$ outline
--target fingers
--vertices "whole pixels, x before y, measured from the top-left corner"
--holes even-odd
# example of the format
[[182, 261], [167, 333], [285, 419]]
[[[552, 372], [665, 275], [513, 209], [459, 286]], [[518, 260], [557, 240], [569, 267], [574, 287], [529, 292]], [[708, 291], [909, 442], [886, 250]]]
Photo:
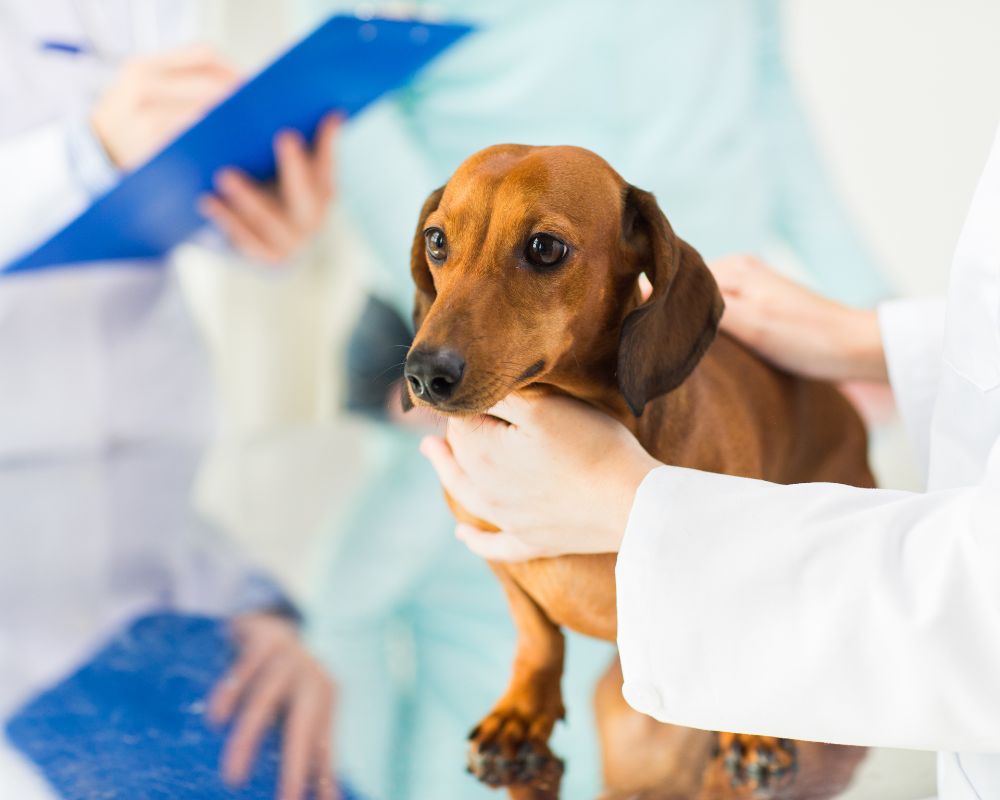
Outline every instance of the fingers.
[[279, 247], [290, 248], [294, 246], [296, 239], [295, 234], [280, 206], [271, 193], [240, 170], [229, 168], [221, 171], [217, 179], [217, 188], [232, 210], [238, 213], [258, 234], [262, 239]]
[[331, 739], [332, 720], [323, 732], [317, 743], [318, 753], [315, 772], [315, 784], [317, 800], [340, 800], [341, 794], [335, 776], [333, 765], [333, 750]]
[[227, 743], [223, 755], [222, 772], [224, 780], [231, 786], [241, 785], [247, 779], [259, 748], [260, 743], [269, 728], [273, 725], [294, 678], [295, 659], [289, 657], [271, 659], [266, 668], [254, 682]]
[[144, 94], [144, 102], [177, 111], [185, 111], [193, 108], [203, 110], [221, 100], [232, 92], [237, 86], [237, 78], [226, 73], [197, 72], [166, 80], [152, 82]]
[[343, 121], [339, 114], [330, 114], [324, 119], [319, 128], [313, 145], [315, 178], [325, 202], [329, 202], [333, 195], [335, 162], [334, 157], [334, 146]]
[[[525, 432], [539, 432], [547, 428], [550, 423], [564, 413], [588, 407], [580, 401], [563, 395], [542, 394], [536, 391], [528, 390], [509, 395], [489, 410], [488, 414], [492, 417], [505, 422]], [[500, 434], [508, 428], [508, 424], [492, 429]]]
[[216, 180], [219, 197], [201, 199], [198, 210], [222, 230], [238, 249], [254, 259], [276, 264], [288, 260], [321, 227], [332, 195], [333, 146], [340, 120], [332, 114], [322, 122], [316, 136], [314, 151], [310, 151], [300, 133], [290, 130], [281, 132], [275, 139], [275, 155], [277, 167], [276, 191], [258, 184], [240, 171], [232, 168], [221, 171]]
[[233, 76], [238, 74], [236, 69], [229, 63], [213, 48], [205, 44], [192, 44], [140, 59], [138, 63], [147, 68], [169, 72], [197, 70], [223, 73]]
[[519, 427], [530, 424], [542, 398], [526, 393], [515, 393], [509, 395], [487, 411], [490, 416], [515, 426]]
[[232, 215], [226, 218], [231, 225], [238, 218], [244, 234], [251, 232], [255, 240], [263, 245], [271, 260], [283, 260], [296, 250], [300, 242], [300, 238], [281, 206], [269, 191], [238, 170], [230, 168], [222, 171], [216, 180], [219, 193]]
[[713, 261], [708, 265], [718, 285], [726, 305], [720, 324], [722, 330], [750, 344], [754, 333], [754, 315], [752, 305], [747, 297], [746, 287], [755, 280], [754, 275], [762, 270], [762, 265], [751, 257], [739, 255], [721, 258]]
[[754, 257], [742, 255], [721, 257], [707, 264], [723, 294], [739, 294], [748, 281], [753, 280], [753, 273], [761, 268], [761, 264]]
[[[457, 441], [465, 445], [467, 437], [476, 437], [470, 440], [489, 448], [487, 443], [511, 427], [511, 423], [507, 420], [495, 415], [491, 409], [490, 413], [463, 417], [453, 417], [447, 419], [447, 429], [453, 449], [459, 449], [455, 447]], [[505, 408], [499, 403], [497, 407], [501, 413], [505, 413]]]
[[333, 192], [333, 148], [340, 121], [336, 115], [328, 115], [317, 129], [311, 153], [301, 135], [296, 131], [284, 131], [276, 137], [275, 150], [277, 164], [279, 195], [293, 222], [300, 231], [307, 234], [318, 228], [322, 221]]
[[271, 656], [275, 647], [258, 646], [246, 649], [240, 656], [230, 671], [214, 688], [208, 704], [208, 715], [210, 720], [216, 724], [223, 724], [232, 717], [241, 699], [260, 670]]
[[508, 562], [518, 562], [547, 557], [548, 552], [525, 542], [507, 532], [486, 532], [468, 524], [459, 524], [456, 528], [456, 537], [465, 544], [473, 553], [489, 561]]
[[330, 750], [330, 732], [333, 713], [333, 687], [318, 670], [311, 678], [300, 687], [291, 701], [286, 719], [282, 744], [280, 797], [284, 800], [303, 800], [312, 781], [320, 798], [328, 797], [335, 788]]
[[329, 742], [333, 700], [332, 686], [318, 671], [298, 687], [290, 701], [283, 732], [281, 771], [279, 794], [280, 800], [303, 800], [312, 780], [322, 796], [322, 786], [332, 786], [332, 766], [329, 755], [329, 747], [323, 743]]
[[466, 475], [456, 461], [449, 445], [443, 438], [436, 436], [427, 436], [421, 441], [420, 451], [431, 463], [438, 475], [441, 482], [449, 492], [455, 493], [463, 491], [468, 480]]
[[211, 49], [202, 45], [198, 45], [131, 62], [126, 68], [134, 80], [140, 104], [147, 107], [154, 106], [180, 113], [194, 107], [203, 110], [232, 92], [240, 82], [241, 77], [237, 70], [225, 62]]
[[442, 484], [452, 498], [473, 514], [479, 515], [484, 511], [471, 482], [456, 460], [450, 446], [442, 437], [428, 436], [421, 441], [420, 451], [430, 461]]
[[245, 255], [257, 261], [276, 264], [282, 260], [282, 254], [280, 250], [259, 236], [252, 226], [245, 221], [243, 217], [218, 197], [207, 195], [200, 199], [198, 207], [200, 213], [217, 226], [235, 247]]
[[720, 323], [720, 329], [749, 344], [751, 343], [753, 330], [752, 325], [753, 317], [749, 312], [747, 304], [741, 293], [728, 293], [724, 291], [723, 295], [725, 303], [725, 308]]
[[326, 205], [326, 199], [321, 196], [321, 190], [313, 171], [313, 165], [303, 137], [296, 131], [284, 131], [276, 137], [275, 148], [277, 167], [277, 179], [279, 196], [292, 224], [302, 233], [306, 233], [318, 227]]
[[310, 772], [313, 755], [310, 751], [313, 743], [314, 727], [318, 711], [312, 698], [313, 694], [308, 687], [298, 691], [291, 701], [287, 714], [283, 732], [282, 745], [281, 770], [278, 797], [282, 800], [301, 800], [305, 793]]
[[638, 279], [640, 294], [643, 301], [648, 300], [654, 290], [651, 282], [645, 273], [641, 273]]

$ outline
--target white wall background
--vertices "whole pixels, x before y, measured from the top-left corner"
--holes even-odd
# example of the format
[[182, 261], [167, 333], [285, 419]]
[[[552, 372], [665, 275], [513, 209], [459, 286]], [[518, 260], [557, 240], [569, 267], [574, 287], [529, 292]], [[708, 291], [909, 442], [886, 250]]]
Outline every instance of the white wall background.
[[840, 190], [897, 287], [907, 295], [943, 292], [951, 253], [1000, 116], [1000, 3], [995, 0], [785, 0], [788, 57], [818, 138]]

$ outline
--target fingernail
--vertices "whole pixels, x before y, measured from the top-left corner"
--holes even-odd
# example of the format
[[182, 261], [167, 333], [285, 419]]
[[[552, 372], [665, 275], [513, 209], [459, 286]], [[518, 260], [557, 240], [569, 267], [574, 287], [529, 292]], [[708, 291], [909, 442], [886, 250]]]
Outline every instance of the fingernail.
[[283, 129], [276, 134], [275, 141], [277, 147], [287, 147], [303, 142], [301, 134], [297, 130], [291, 129]]
[[213, 182], [217, 189], [221, 191], [225, 191], [232, 186], [235, 177], [235, 173], [232, 169], [226, 168], [216, 172], [213, 177]]

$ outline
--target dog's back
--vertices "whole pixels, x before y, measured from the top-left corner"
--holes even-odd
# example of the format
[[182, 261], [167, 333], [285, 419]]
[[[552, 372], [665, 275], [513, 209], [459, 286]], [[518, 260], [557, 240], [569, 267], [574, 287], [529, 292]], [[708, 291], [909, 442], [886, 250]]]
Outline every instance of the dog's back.
[[845, 396], [831, 384], [791, 375], [776, 369], [729, 336], [721, 333], [686, 382], [675, 392], [651, 402], [637, 424], [636, 434], [647, 450], [665, 463], [783, 483], [834, 482], [863, 487], [875, 486], [867, 461], [867, 435], [861, 419]]

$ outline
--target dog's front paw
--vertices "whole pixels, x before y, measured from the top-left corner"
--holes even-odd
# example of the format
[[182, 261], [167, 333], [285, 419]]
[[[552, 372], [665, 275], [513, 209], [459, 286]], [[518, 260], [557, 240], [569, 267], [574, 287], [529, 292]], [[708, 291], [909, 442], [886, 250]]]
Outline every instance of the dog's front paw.
[[797, 769], [798, 760], [796, 744], [791, 740], [772, 737], [727, 733], [719, 733], [717, 758], [721, 760], [732, 787], [745, 787], [753, 791], [756, 797], [769, 797], [781, 786], [792, 779]]
[[555, 721], [554, 717], [530, 716], [513, 709], [497, 708], [471, 732], [469, 738], [468, 769], [478, 780], [491, 786], [519, 786], [532, 789], [531, 793], [523, 796], [539, 800], [557, 798], [564, 765], [548, 748], [547, 740]]

